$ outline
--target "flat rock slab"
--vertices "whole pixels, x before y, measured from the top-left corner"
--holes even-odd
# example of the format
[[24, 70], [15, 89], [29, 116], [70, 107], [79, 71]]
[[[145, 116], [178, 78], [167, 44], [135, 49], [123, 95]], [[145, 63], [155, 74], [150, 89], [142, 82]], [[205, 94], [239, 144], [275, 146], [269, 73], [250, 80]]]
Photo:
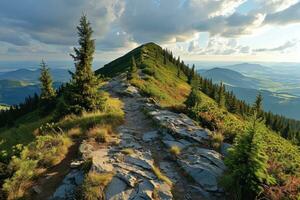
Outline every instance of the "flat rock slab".
[[158, 131], [150, 131], [152, 132], [148, 132], [144, 133], [143, 138], [142, 138], [144, 142], [150, 142], [158, 138], [159, 134], [158, 136]]
[[203, 189], [210, 192], [214, 192], [221, 191], [218, 185], [218, 180], [222, 175], [225, 169], [225, 166], [223, 162], [222, 157], [219, 153], [213, 150], [206, 149], [198, 147], [190, 147], [183, 151], [177, 161], [183, 170], [200, 185], [201, 185]]
[[62, 199], [67, 200], [73, 200], [75, 197], [75, 191], [78, 186], [81, 185], [84, 179], [84, 172], [80, 170], [72, 170], [63, 180], [62, 184], [57, 188], [50, 200], [58, 200]]

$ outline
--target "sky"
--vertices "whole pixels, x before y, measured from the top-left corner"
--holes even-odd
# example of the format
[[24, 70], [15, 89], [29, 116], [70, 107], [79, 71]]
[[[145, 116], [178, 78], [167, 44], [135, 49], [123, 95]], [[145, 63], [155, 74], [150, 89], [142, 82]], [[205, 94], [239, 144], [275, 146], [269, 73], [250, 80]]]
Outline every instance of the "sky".
[[94, 32], [93, 36], [96, 40], [96, 50], [95, 61], [110, 61], [122, 55], [133, 48], [148, 42], [154, 42], [173, 51], [175, 55], [179, 56], [185, 60], [204, 61], [234, 61], [249, 62], [253, 61], [266, 62], [300, 62], [300, 0], [83, 0], [0, 0], [0, 61], [35, 61], [43, 59], [53, 61], [72, 60], [69, 55], [77, 44], [77, 38], [76, 27], [82, 14], [86, 14], [92, 25]]

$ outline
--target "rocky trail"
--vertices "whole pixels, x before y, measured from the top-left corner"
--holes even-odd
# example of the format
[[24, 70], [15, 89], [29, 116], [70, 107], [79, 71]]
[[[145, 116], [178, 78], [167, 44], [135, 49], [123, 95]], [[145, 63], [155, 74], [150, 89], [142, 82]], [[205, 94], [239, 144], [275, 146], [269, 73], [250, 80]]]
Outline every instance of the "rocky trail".
[[[218, 179], [222, 174], [225, 169], [221, 154], [208, 148], [209, 135], [208, 131], [201, 128], [192, 120], [183, 114], [179, 114], [164, 110], [150, 100], [141, 96], [136, 88], [126, 83], [125, 77], [120, 76], [111, 80], [104, 88], [106, 91], [110, 92], [113, 97], [117, 97], [124, 103], [125, 121], [123, 125], [117, 128], [117, 138], [115, 138], [114, 145], [95, 145], [88, 141], [83, 141], [79, 148], [83, 158], [92, 158], [92, 165], [91, 170], [99, 173], [110, 172], [114, 174], [112, 180], [107, 186], [105, 190], [105, 199], [110, 200], [122, 200], [120, 199], [143, 200], [160, 199], [164, 200], [175, 199], [181, 200], [224, 199], [224, 192], [218, 186]], [[56, 190], [50, 199], [75, 199], [74, 192], [83, 179], [83, 172], [79, 169], [73, 169], [65, 178], [62, 183]], [[176, 155], [170, 153], [170, 148], [175, 146], [181, 149], [180, 154]]]

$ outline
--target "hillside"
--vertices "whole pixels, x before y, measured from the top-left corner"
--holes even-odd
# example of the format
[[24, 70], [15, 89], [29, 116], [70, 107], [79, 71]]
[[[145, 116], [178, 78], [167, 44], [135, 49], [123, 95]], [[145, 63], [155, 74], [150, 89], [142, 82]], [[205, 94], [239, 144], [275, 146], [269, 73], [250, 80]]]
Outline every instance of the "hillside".
[[260, 87], [260, 85], [259, 80], [253, 78], [247, 77], [240, 73], [236, 71], [230, 69], [220, 68], [214, 68], [212, 69], [211, 69], [201, 73], [201, 76], [206, 77], [204, 78], [212, 79], [214, 83], [218, 83], [218, 84], [222, 81], [224, 84], [236, 87], [247, 88], [251, 88], [256, 89]]
[[[181, 104], [183, 103], [190, 91], [190, 86], [186, 82], [187, 78], [182, 72], [179, 79], [177, 76], [177, 67], [173, 63], [169, 61], [164, 65], [163, 49], [159, 46], [153, 43], [148, 43], [137, 48], [128, 53], [121, 57], [115, 60], [96, 71], [96, 74], [100, 74], [111, 77], [127, 71], [129, 70], [131, 63], [131, 58], [135, 57], [137, 62], [140, 67], [140, 73], [142, 72], [144, 74], [142, 79], [136, 79], [132, 84], [136, 86], [146, 95], [153, 97], [158, 101], [164, 106], [169, 106]], [[143, 62], [141, 65], [141, 55], [143, 55]]]
[[[259, 193], [253, 192], [249, 194], [267, 198], [278, 197], [294, 199], [299, 195], [298, 186], [300, 175], [300, 153], [298, 147], [269, 129], [261, 122], [255, 120], [253, 131], [249, 131], [253, 125], [249, 116], [227, 111], [226, 107], [208, 95], [208, 88], [216, 87], [194, 74], [191, 84], [187, 83], [191, 76], [191, 70], [183, 62], [173, 57], [172, 53], [153, 43], [146, 43], [96, 71], [98, 75], [105, 76], [97, 93], [104, 99], [103, 108], [95, 111], [85, 111], [81, 113], [68, 113], [59, 118], [54, 117], [64, 111], [61, 107], [67, 105], [63, 100], [64, 94], [56, 97], [54, 106], [45, 113], [40, 106], [41, 101], [30, 111], [13, 120], [12, 125], [0, 128], [0, 184], [3, 184], [0, 198], [13, 199], [98, 199], [147, 199], [151, 200], [164, 199], [192, 199], [233, 199], [240, 186], [238, 180], [249, 176], [236, 175], [231, 171], [244, 173], [255, 177], [250, 183], [261, 189]], [[194, 85], [196, 80], [209, 87], [200, 90]], [[259, 173], [253, 172], [252, 167], [260, 171]], [[272, 181], [267, 181], [265, 177], [271, 177]], [[12, 168], [11, 174], [5, 173]]]

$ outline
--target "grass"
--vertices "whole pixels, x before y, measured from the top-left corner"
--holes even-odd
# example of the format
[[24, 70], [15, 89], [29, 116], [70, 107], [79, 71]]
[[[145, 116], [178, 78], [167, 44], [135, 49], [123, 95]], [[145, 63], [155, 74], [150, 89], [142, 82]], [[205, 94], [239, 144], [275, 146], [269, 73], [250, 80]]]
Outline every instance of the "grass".
[[218, 133], [214, 133], [212, 134], [211, 143], [212, 147], [216, 150], [219, 150], [224, 139], [224, 137], [222, 133], [220, 133], [216, 132]]
[[111, 126], [96, 126], [92, 128], [87, 131], [87, 136], [90, 137], [95, 138], [96, 141], [101, 143], [105, 143], [109, 142], [111, 136], [110, 135], [112, 134], [112, 130]]
[[40, 169], [44, 168], [51, 167], [59, 163], [63, 160], [65, 156], [68, 151], [68, 148], [72, 145], [72, 141], [65, 135], [46, 135], [44, 136], [37, 136], [36, 141], [35, 141], [24, 147], [24, 148], [20, 153], [20, 157], [13, 157], [8, 167], [14, 172], [13, 176], [5, 180], [3, 185], [3, 189], [8, 195], [8, 199], [18, 199], [25, 196], [29, 189], [32, 185], [36, 177], [38, 177], [43, 170]]
[[89, 172], [86, 176], [83, 183], [82, 187], [81, 192], [82, 199], [88, 200], [92, 200], [105, 199], [104, 194], [103, 192], [105, 188], [110, 182], [112, 179], [114, 175], [113, 173], [103, 173]]
[[152, 170], [155, 175], [156, 175], [158, 179], [162, 181], [171, 186], [172, 186], [173, 183], [172, 182], [169, 178], [162, 173], [158, 167], [152, 166]]
[[175, 155], [176, 156], [180, 155], [181, 153], [181, 148], [175, 145], [173, 146], [171, 146], [170, 150], [169, 150], [171, 154]]
[[125, 148], [121, 150], [122, 153], [126, 155], [133, 155], [134, 154], [134, 150], [131, 148]]
[[43, 118], [39, 118], [38, 111], [34, 111], [36, 112], [29, 113], [24, 116], [16, 121], [15, 126], [11, 128], [4, 128], [0, 129], [0, 142], [0, 151], [7, 156], [2, 157], [2, 159], [5, 160], [12, 156], [12, 147], [18, 144], [26, 145], [34, 140], [35, 138], [33, 131], [38, 128], [43, 124], [51, 120], [51, 115], [48, 116]]

